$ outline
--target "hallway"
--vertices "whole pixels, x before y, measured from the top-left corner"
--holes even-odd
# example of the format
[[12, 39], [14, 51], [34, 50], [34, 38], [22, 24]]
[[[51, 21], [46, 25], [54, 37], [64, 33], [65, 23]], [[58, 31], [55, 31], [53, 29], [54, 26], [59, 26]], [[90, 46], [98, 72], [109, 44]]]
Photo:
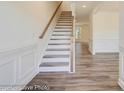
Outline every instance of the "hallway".
[[87, 44], [82, 43], [78, 42], [77, 44], [76, 42], [76, 73], [69, 73], [71, 74], [65, 73], [40, 73], [26, 86], [38, 85], [42, 85], [41, 83], [42, 81], [46, 83], [50, 89], [51, 90], [64, 90], [75, 90], [73, 91], [78, 90], [76, 91], [83, 90], [99, 90], [103, 91], [116, 90], [121, 90], [117, 83], [118, 81], [118, 72], [119, 58], [118, 54], [97, 54], [94, 56], [90, 55]]

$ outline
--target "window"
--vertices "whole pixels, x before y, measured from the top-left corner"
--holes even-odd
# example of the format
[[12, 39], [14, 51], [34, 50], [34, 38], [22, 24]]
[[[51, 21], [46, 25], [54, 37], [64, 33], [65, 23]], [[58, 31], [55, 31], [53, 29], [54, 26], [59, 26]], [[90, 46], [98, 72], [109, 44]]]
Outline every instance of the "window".
[[81, 29], [81, 27], [76, 27], [76, 39], [80, 39]]

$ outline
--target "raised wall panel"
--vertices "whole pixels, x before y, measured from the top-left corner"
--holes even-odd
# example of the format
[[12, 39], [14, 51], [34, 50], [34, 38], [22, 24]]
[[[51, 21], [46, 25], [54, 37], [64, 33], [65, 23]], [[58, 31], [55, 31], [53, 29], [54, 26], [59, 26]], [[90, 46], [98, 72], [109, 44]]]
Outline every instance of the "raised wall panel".
[[119, 43], [119, 40], [117, 39], [97, 39], [95, 40], [94, 41], [94, 49], [96, 53], [99, 52], [119, 52], [119, 45], [118, 47]]
[[5, 64], [0, 65], [0, 87], [8, 87], [9, 85], [13, 85], [15, 82], [16, 76], [15, 78], [16, 70], [15, 72], [16, 68], [16, 64], [15, 66], [16, 62], [16, 60], [12, 59], [14, 60], [10, 60], [6, 62], [5, 60]]
[[26, 53], [28, 54], [21, 56], [21, 66], [20, 64], [21, 68], [21, 76], [23, 76], [23, 77], [27, 74], [25, 73], [30, 73], [26, 70], [29, 69], [29, 70], [32, 69], [35, 65], [34, 61], [35, 63], [35, 57], [33, 52], [30, 53]]
[[35, 45], [29, 45], [31, 46], [24, 47], [17, 49], [0, 53], [0, 87], [3, 87], [1, 88], [0, 89], [1, 90], [20, 90], [35, 76], [38, 72], [37, 70], [38, 66], [37, 68], [38, 64], [37, 66], [38, 63], [36, 58], [37, 52], [37, 46]]

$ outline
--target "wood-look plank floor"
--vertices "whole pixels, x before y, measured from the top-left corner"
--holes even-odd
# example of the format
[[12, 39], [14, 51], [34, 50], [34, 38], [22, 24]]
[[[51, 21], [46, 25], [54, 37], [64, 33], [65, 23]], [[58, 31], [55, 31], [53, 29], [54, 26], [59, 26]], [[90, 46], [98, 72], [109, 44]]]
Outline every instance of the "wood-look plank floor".
[[62, 73], [40, 73], [28, 84], [29, 86], [32, 85], [39, 84], [40, 86], [40, 82], [43, 81], [47, 82], [48, 87], [49, 85], [50, 90], [57, 91], [69, 91], [67, 90], [76, 91], [112, 91], [119, 91], [122, 89], [118, 86], [117, 81], [118, 83], [118, 72], [119, 58], [118, 54], [114, 53], [115, 54], [109, 53], [104, 54], [106, 53], [97, 54], [93, 56], [92, 56], [88, 50], [88, 46], [86, 44], [82, 43], [76, 43], [76, 73], [66, 73], [68, 72]]

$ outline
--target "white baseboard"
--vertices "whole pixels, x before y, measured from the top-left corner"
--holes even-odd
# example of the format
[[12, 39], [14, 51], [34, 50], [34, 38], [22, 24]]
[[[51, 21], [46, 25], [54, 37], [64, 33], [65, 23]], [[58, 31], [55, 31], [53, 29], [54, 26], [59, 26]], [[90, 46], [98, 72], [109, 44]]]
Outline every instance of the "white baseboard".
[[93, 52], [91, 48], [89, 48], [89, 52], [93, 55], [97, 54], [94, 52], [94, 50]]
[[69, 67], [67, 66], [63, 67], [41, 67], [39, 68], [40, 72], [62, 72], [60, 71], [64, 72], [62, 71], [68, 71], [69, 73]]
[[120, 79], [118, 81], [119, 86], [123, 89], [121, 90], [124, 90], [124, 81]]

